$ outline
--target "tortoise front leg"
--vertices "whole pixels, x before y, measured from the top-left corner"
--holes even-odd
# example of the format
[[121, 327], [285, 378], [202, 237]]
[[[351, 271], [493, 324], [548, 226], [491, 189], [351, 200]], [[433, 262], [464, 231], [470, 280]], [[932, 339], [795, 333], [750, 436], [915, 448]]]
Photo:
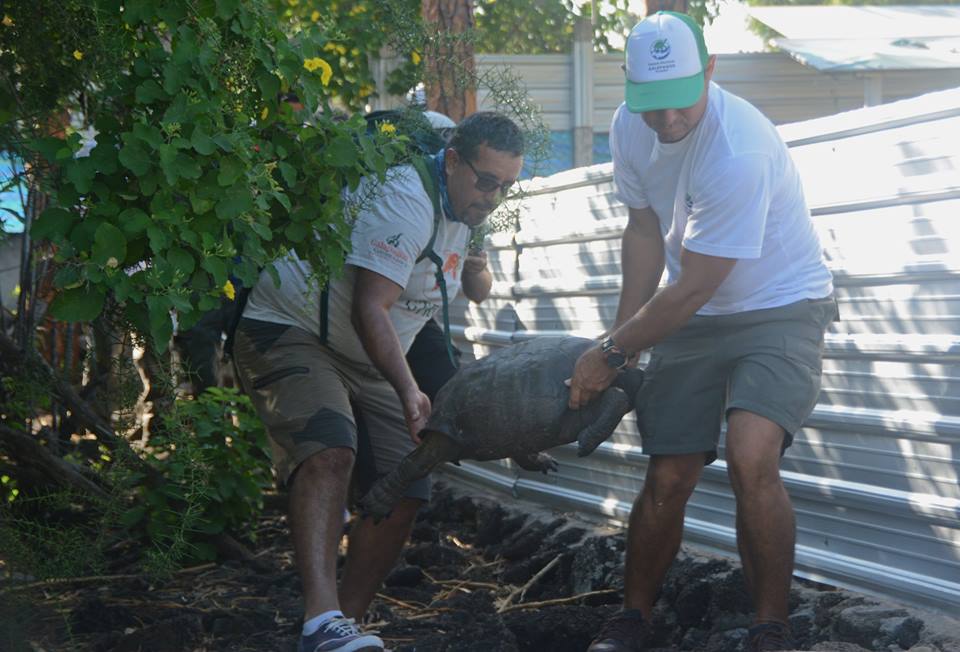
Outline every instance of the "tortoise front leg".
[[596, 418], [580, 432], [577, 438], [578, 444], [577, 456], [582, 457], [590, 454], [601, 443], [611, 435], [625, 414], [629, 412], [633, 406], [632, 402], [625, 392], [618, 387], [611, 386], [588, 408], [595, 410]]
[[553, 457], [545, 453], [531, 453], [526, 455], [516, 456], [510, 458], [520, 466], [524, 470], [536, 472], [538, 471], [546, 474], [550, 471], [558, 471], [558, 463]]
[[460, 457], [461, 446], [447, 435], [434, 431], [428, 431], [424, 436], [420, 444], [411, 452], [401, 460], [397, 467], [384, 476], [377, 480], [360, 502], [361, 509], [364, 514], [373, 516], [378, 521], [389, 515], [394, 505], [402, 496], [411, 483], [426, 476], [437, 466], [445, 462], [455, 461]]

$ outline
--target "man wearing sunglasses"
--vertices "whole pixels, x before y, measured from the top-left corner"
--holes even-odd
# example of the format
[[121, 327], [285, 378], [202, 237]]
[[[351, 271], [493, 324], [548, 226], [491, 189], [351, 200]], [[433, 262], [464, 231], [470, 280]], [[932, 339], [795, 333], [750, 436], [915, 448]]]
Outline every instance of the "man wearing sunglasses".
[[[351, 476], [360, 474], [359, 461], [365, 458], [374, 478], [391, 470], [419, 441], [418, 435], [431, 413], [430, 400], [414, 380], [404, 356], [419, 330], [441, 308], [443, 284], [450, 299], [462, 288], [469, 297], [486, 297], [493, 279], [487, 269], [463, 276], [471, 227], [481, 224], [502, 200], [521, 172], [524, 142], [519, 128], [502, 114], [483, 112], [470, 115], [456, 128], [448, 146], [420, 171], [412, 165], [391, 168], [384, 182], [366, 177], [355, 191], [344, 191], [344, 211], [352, 219], [351, 247], [342, 275], [328, 283], [325, 301], [305, 262], [294, 259], [275, 264], [281, 281], [278, 288], [269, 274], [262, 274], [249, 299], [237, 330], [234, 353], [239, 379], [266, 426], [278, 475], [289, 491], [289, 522], [305, 602], [304, 625], [297, 649], [309, 652], [383, 649], [381, 638], [360, 630], [354, 620], [362, 617], [407, 539], [418, 509], [429, 497], [429, 479], [413, 484], [389, 517], [376, 524], [369, 518], [358, 518], [350, 533], [346, 561], [337, 586], [337, 556]], [[368, 436], [358, 441], [354, 407], [365, 423]]]

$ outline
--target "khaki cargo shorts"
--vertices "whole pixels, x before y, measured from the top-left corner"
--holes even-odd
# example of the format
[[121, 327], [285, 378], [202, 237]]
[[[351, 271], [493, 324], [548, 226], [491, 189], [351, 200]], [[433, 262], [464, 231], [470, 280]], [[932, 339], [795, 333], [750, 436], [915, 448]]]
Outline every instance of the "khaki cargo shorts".
[[[342, 358], [320, 343], [316, 336], [298, 327], [243, 318], [238, 326], [234, 346], [234, 358], [239, 379], [266, 428], [270, 441], [274, 465], [283, 484], [287, 484], [299, 465], [311, 455], [332, 447], [350, 447], [357, 455], [354, 471], [355, 487], [361, 496], [375, 479], [393, 469], [415, 446], [405, 425], [401, 403], [392, 386], [372, 367]], [[424, 478], [412, 484], [404, 496], [429, 500], [431, 480]], [[354, 407], [363, 415], [366, 434], [359, 442]]]
[[707, 465], [716, 459], [722, 420], [734, 409], [742, 409], [764, 417], [780, 425], [786, 432], [783, 445], [784, 451], [816, 404], [820, 388], [824, 334], [827, 327], [838, 316], [834, 297], [824, 299], [806, 300], [780, 307], [719, 316], [695, 316], [682, 328], [654, 347], [637, 400], [637, 421], [646, 455], [667, 455], [705, 452]]

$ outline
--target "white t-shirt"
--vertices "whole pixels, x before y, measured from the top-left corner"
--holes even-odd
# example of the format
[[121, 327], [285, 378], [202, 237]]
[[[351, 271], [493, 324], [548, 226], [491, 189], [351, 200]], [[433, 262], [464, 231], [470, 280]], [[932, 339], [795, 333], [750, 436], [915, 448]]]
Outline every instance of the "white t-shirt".
[[786, 147], [772, 123], [748, 102], [710, 83], [707, 111], [696, 128], [679, 143], [662, 143], [640, 117], [621, 104], [613, 119], [610, 135], [617, 198], [635, 209], [651, 207], [658, 216], [663, 237], [669, 284], [679, 279], [681, 250], [738, 260], [732, 271], [698, 314], [709, 315], [728, 314], [785, 305], [804, 299], [822, 298], [832, 293], [832, 276], [825, 264], [821, 245], [812, 224], [798, 173]]
[[[344, 194], [346, 210], [359, 209], [351, 235], [352, 249], [347, 258], [343, 274], [330, 282], [328, 310], [328, 345], [339, 354], [358, 362], [372, 365], [350, 320], [353, 289], [358, 267], [377, 272], [401, 286], [403, 291], [390, 310], [390, 317], [404, 351], [408, 350], [420, 329], [442, 306], [441, 292], [436, 277], [436, 265], [428, 258], [416, 262], [428, 243], [433, 230], [434, 207], [412, 165], [390, 169], [387, 180], [381, 185], [373, 179], [364, 179], [356, 191]], [[244, 311], [244, 317], [264, 321], [293, 325], [320, 336], [319, 289], [308, 263], [293, 257], [275, 264], [282, 283], [278, 289], [267, 272], [262, 273]], [[461, 287], [461, 274], [470, 232], [468, 225], [441, 218], [432, 249], [442, 258], [448, 298], [451, 302]]]

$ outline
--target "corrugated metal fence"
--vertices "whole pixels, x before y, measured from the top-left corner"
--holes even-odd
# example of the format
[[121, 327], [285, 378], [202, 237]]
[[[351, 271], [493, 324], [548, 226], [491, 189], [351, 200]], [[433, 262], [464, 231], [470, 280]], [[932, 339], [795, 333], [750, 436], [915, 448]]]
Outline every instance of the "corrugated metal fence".
[[[821, 72], [799, 63], [783, 52], [719, 54], [714, 79], [723, 87], [751, 102], [776, 124], [827, 116], [864, 106], [867, 85], [874, 80], [882, 84], [882, 101], [890, 102], [960, 85], [960, 70], [919, 70], [863, 72]], [[572, 55], [517, 55], [481, 54], [476, 56], [477, 68], [481, 75], [490, 68], [507, 67], [523, 81], [532, 100], [542, 108], [545, 121], [553, 131], [574, 128], [574, 63]], [[623, 95], [623, 55], [594, 53], [591, 66], [582, 83], [589, 84], [593, 98], [592, 126], [596, 132], [607, 132], [614, 109], [621, 103]], [[478, 101], [483, 105], [487, 90], [479, 88]]]
[[[960, 605], [960, 113], [959, 89], [780, 128], [802, 172], [814, 219], [835, 277], [842, 319], [827, 335], [822, 392], [818, 405], [783, 462], [783, 472], [798, 518], [797, 573], [810, 578], [956, 612]], [[568, 171], [533, 183], [516, 232], [492, 238], [490, 256], [496, 279], [493, 297], [479, 307], [456, 303], [455, 318], [461, 347], [480, 355], [492, 348], [548, 331], [578, 332], [594, 337], [613, 322], [620, 285], [619, 248], [627, 210], [614, 199], [609, 164]], [[572, 446], [555, 449], [560, 471], [548, 477], [524, 472], [507, 461], [449, 467], [451, 475], [555, 507], [626, 520], [634, 495], [640, 490], [647, 460], [640, 452], [634, 417], [628, 414], [612, 438], [588, 458], [578, 459]], [[734, 554], [734, 503], [722, 458], [706, 469], [686, 513], [686, 541]]]

